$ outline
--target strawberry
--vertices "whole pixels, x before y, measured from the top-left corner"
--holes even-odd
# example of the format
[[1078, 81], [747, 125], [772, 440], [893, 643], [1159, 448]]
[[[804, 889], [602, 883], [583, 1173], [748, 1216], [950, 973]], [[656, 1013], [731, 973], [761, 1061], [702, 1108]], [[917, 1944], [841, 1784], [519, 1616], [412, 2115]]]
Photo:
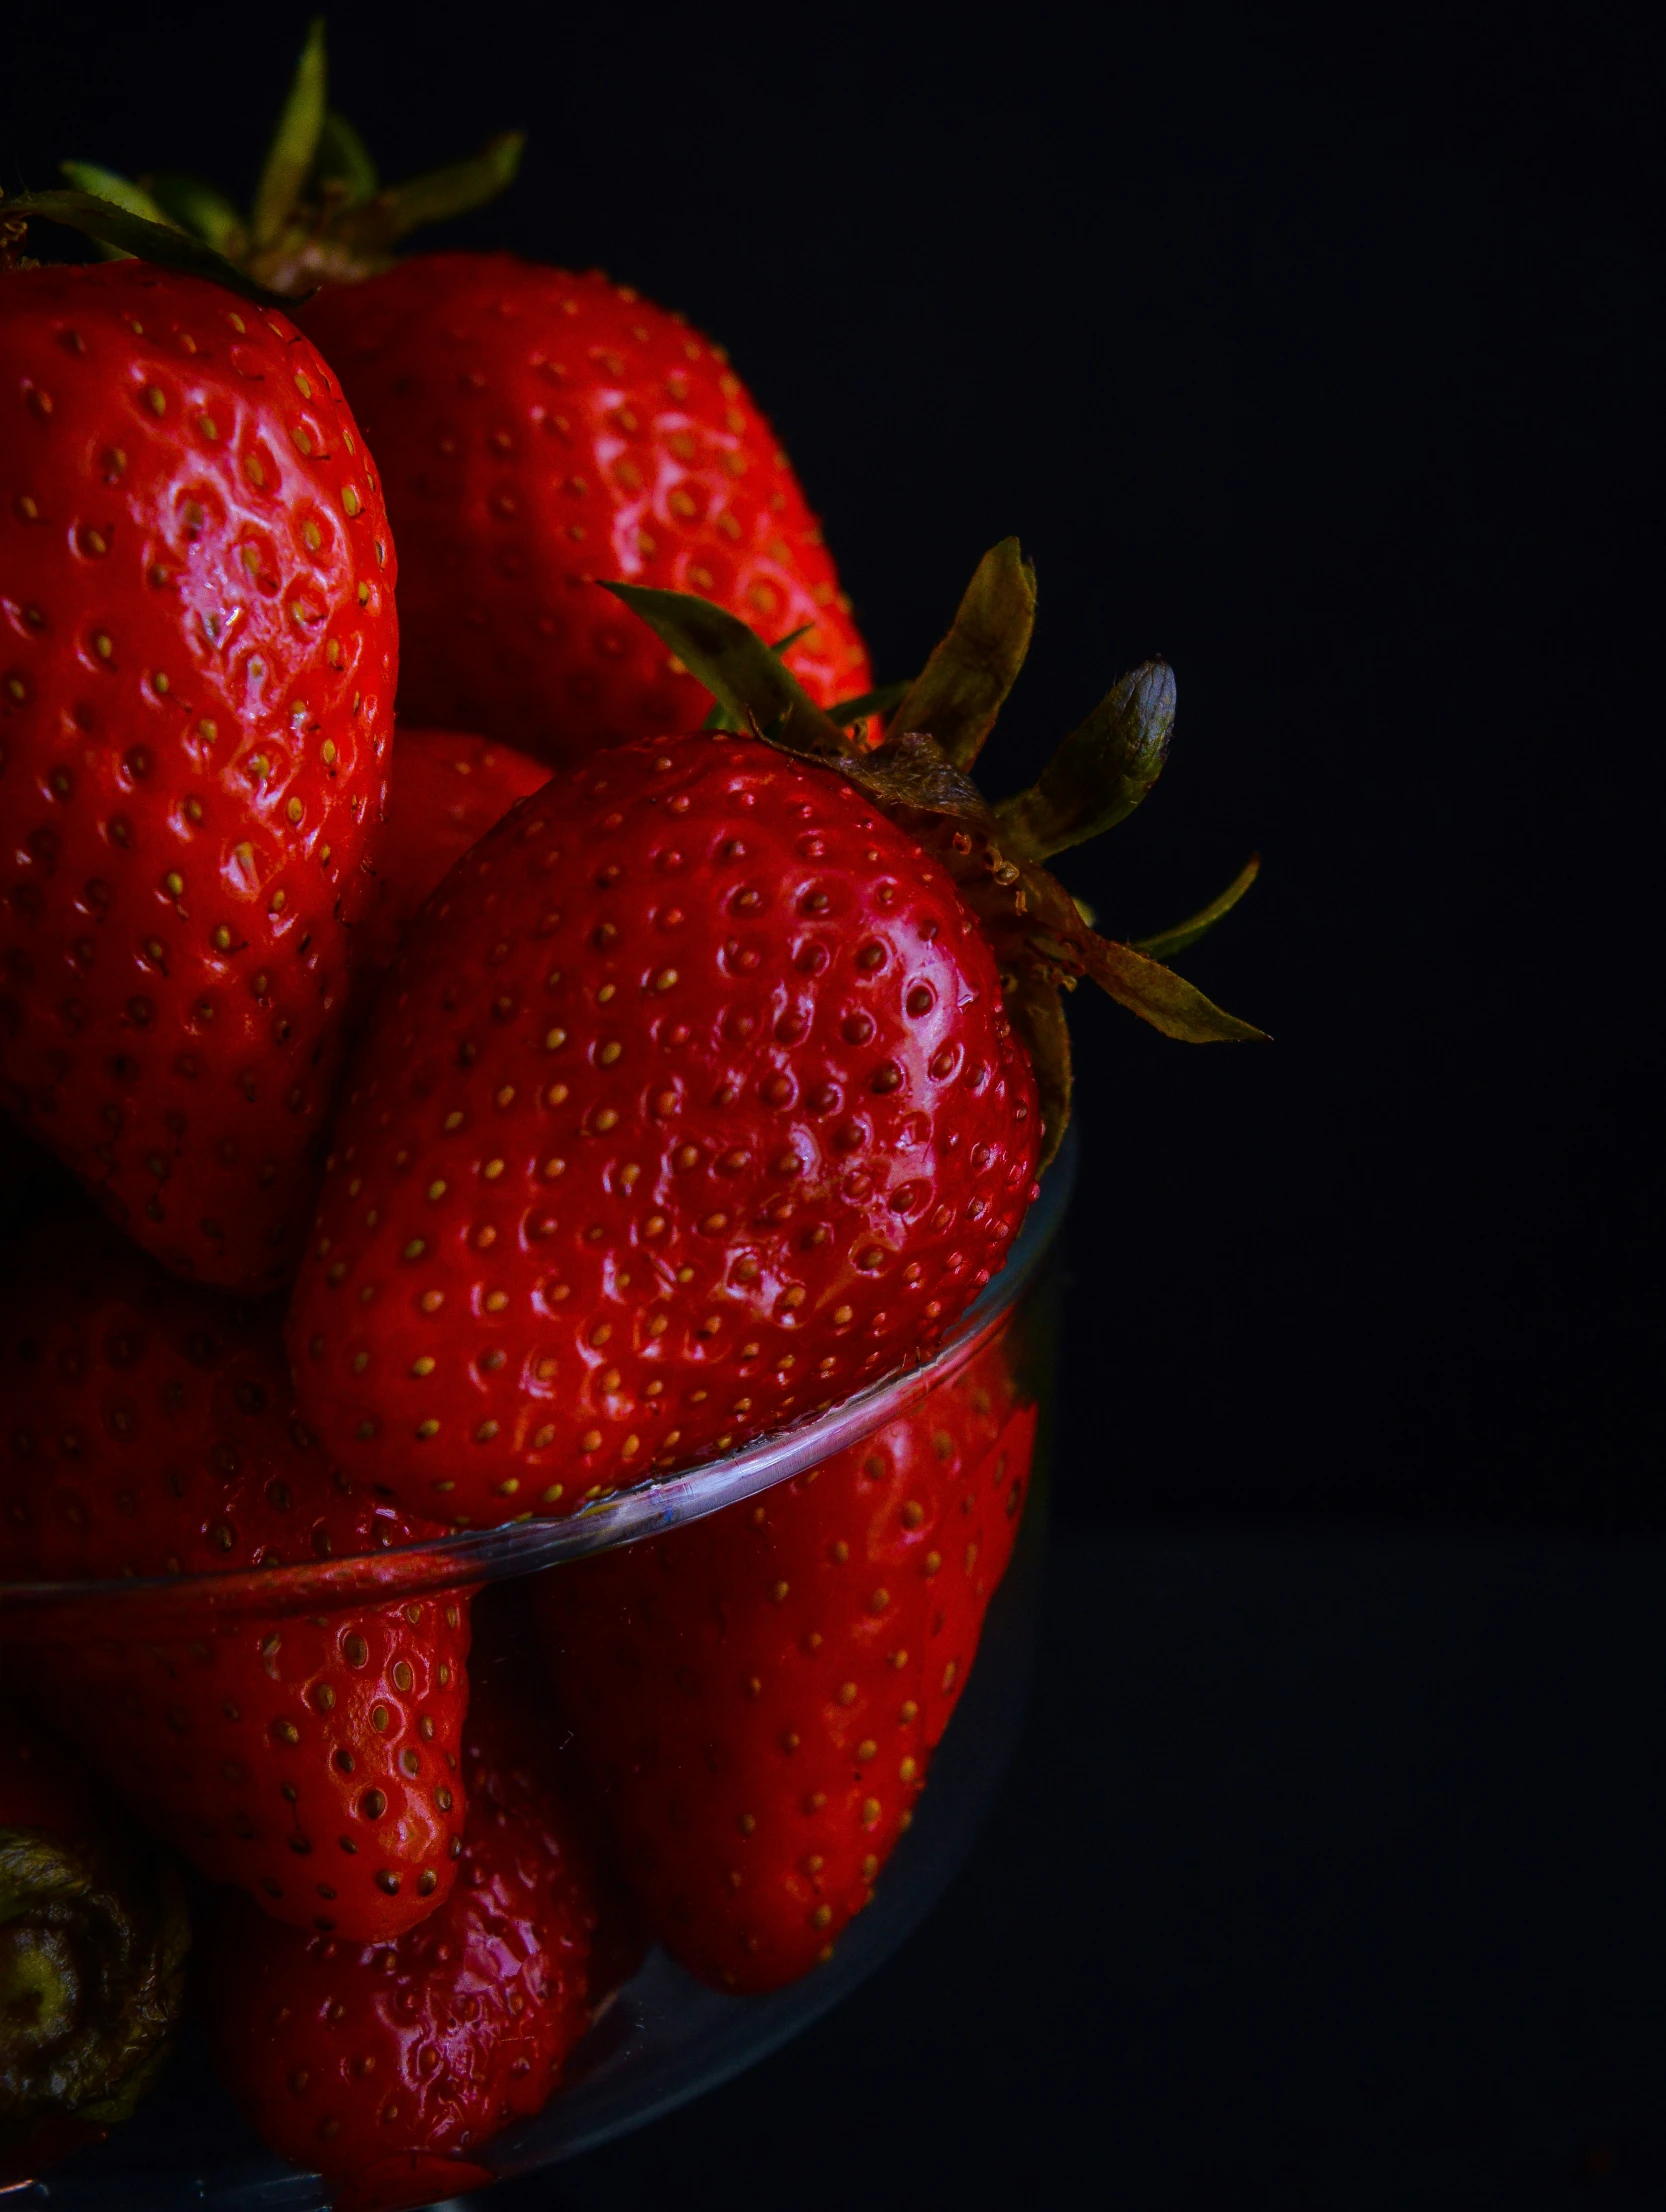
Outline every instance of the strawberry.
[[481, 731], [563, 764], [603, 746], [697, 724], [706, 706], [699, 689], [662, 647], [621, 619], [596, 582], [615, 575], [696, 592], [784, 640], [799, 680], [824, 705], [869, 691], [869, 660], [815, 519], [775, 436], [719, 346], [626, 286], [501, 254], [429, 253], [395, 264], [394, 251], [415, 228], [483, 204], [514, 178], [524, 140], [502, 133], [477, 155], [397, 186], [384, 188], [359, 134], [328, 103], [324, 27], [313, 22], [248, 216], [209, 187], [173, 173], [135, 182], [79, 162], [63, 165], [75, 182], [205, 241], [261, 283], [308, 298], [296, 311], [339, 375], [376, 454], [401, 550], [405, 645], [399, 705], [409, 720]]
[[400, 726], [395, 731], [388, 811], [372, 851], [377, 894], [360, 930], [360, 954], [367, 967], [379, 972], [392, 964], [403, 930], [454, 862], [508, 811], [516, 800], [540, 788], [549, 778], [548, 766], [511, 747], [472, 735]]
[[352, 1063], [312, 1249], [289, 1319], [303, 1409], [345, 1467], [418, 1510], [483, 1523], [531, 1506], [568, 1508], [653, 1466], [701, 1457], [868, 1380], [950, 1319], [999, 1265], [1026, 1203], [1040, 1137], [1032, 1081], [1004, 1014], [994, 958], [946, 873], [848, 783], [750, 739], [703, 734], [625, 747], [524, 801], [461, 862], [412, 927]]
[[0, 1095], [97, 1193], [116, 1220], [176, 1272], [247, 1290], [285, 1279], [310, 1207], [314, 1157], [342, 1041], [346, 926], [382, 793], [396, 669], [393, 553], [376, 474], [348, 409], [313, 344], [281, 315], [198, 279], [128, 259], [90, 266], [5, 268], [0, 258], [0, 370], [9, 393], [0, 423], [0, 771], [9, 833], [0, 854]]
[[[467, 1601], [455, 1594], [272, 1615], [199, 1604], [160, 1618], [89, 1607], [23, 1658], [48, 1707], [152, 1825], [216, 1879], [244, 1884], [275, 1917], [368, 1940], [396, 1933], [441, 1903], [453, 1880], [464, 1807], [457, 1757], [466, 1691]], [[181, 1575], [290, 1567], [417, 1540], [433, 1530], [340, 1480], [294, 1415], [276, 1316], [176, 1283], [92, 1221], [50, 1223], [20, 1255], [0, 1320], [0, 1579]]]
[[598, 271], [580, 275], [498, 254], [421, 255], [360, 284], [328, 287], [300, 313], [337, 372], [376, 452], [403, 558], [401, 712], [411, 719], [478, 728], [559, 762], [576, 762], [598, 747], [696, 725], [709, 702], [658, 641], [625, 620], [595, 580], [612, 576], [701, 594], [776, 637], [804, 630], [786, 657], [808, 692], [823, 705], [870, 688], [870, 665], [818, 526], [776, 437], [718, 345]]
[[319, 2168], [336, 2183], [336, 2212], [423, 2204], [491, 2181], [472, 2154], [513, 2119], [538, 2111], [558, 2084], [563, 2060], [589, 2023], [588, 1956], [596, 1916], [590, 1874], [567, 1812], [552, 1785], [535, 1715], [522, 1704], [503, 1712], [488, 1693], [477, 1698], [464, 1743], [469, 1809], [459, 1879], [447, 1902], [425, 1922], [388, 1943], [362, 1944], [281, 1927], [228, 1898], [206, 1946], [205, 2011], [220, 2070], [234, 2098], [268, 2144], [299, 2165]]
[[947, 638], [897, 713], [905, 738], [859, 752], [745, 626], [700, 601], [621, 588], [735, 714], [749, 716], [771, 741], [704, 733], [623, 746], [525, 799], [457, 865], [412, 926], [350, 1068], [310, 1253], [292, 1297], [288, 1335], [302, 1408], [346, 1469], [419, 1510], [471, 1524], [575, 1507], [650, 1470], [699, 1460], [856, 1388], [934, 1342], [1004, 1260], [1069, 1100], [1060, 984], [1084, 972], [1176, 1036], [1255, 1036], [1154, 960], [1095, 936], [1035, 856], [1096, 828], [1166, 741], [1164, 670], [1129, 678], [1067, 743], [1037, 789], [992, 812], [923, 726], [927, 714], [973, 751], [1021, 654], [1033, 589], [1012, 546], [989, 556]]
[[994, 1342], [913, 1410], [808, 1473], [674, 1532], [550, 1571], [536, 1585], [563, 1701], [615, 1831], [650, 1934], [701, 1979], [740, 1993], [768, 1990], [811, 1970], [863, 1904], [903, 1828], [975, 1653], [985, 1608], [1010, 1556], [1028, 1478], [1037, 1409], [1020, 1394], [1004, 1340]]
[[34, 1729], [10, 1697], [0, 1705], [0, 2193], [22, 2182], [132, 2112], [166, 2064], [183, 1997], [183, 1965], [189, 1934], [180, 1882], [157, 1849], [118, 1833], [109, 1806], [65, 1750]]

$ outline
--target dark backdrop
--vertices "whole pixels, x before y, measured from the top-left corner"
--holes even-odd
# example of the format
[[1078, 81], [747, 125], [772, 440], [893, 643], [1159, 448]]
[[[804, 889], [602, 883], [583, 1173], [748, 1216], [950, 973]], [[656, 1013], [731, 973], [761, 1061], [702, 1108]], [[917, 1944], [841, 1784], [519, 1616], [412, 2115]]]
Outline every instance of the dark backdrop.
[[[770, 2063], [662, 2125], [503, 2196], [504, 2208], [1068, 2202], [1317, 2212], [1666, 2205], [1660, 1583], [1654, 1183], [1660, 1016], [1644, 939], [1657, 902], [1662, 12], [1536, 3], [1311, 12], [1257, 5], [1054, 11], [455, 10], [444, 30], [365, 0], [335, 11], [337, 92], [394, 174], [518, 121], [533, 133], [523, 182], [460, 236], [610, 269], [722, 335], [798, 460], [887, 676], [912, 669], [986, 544], [1019, 531], [1041, 571], [1039, 640], [989, 764], [1015, 783], [1118, 670], [1160, 649], [1179, 673], [1179, 738], [1157, 795], [1070, 876], [1111, 928], [1150, 929], [1201, 903], [1258, 847], [1265, 878], [1188, 972], [1277, 1037], [1269, 1048], [1188, 1052], [1077, 996], [1083, 1179], [1073, 1236], [1057, 1544], [1033, 1724], [996, 1823], [930, 1927], [853, 2000]], [[216, 8], [12, 10], [0, 59], [0, 183], [47, 184], [59, 154], [193, 163], [247, 189], [302, 21]]]
[[[1416, 16], [1251, 7], [1113, 9], [1086, 23], [1025, 6], [982, 31], [939, 11], [476, 11], [468, 23], [357, 3], [334, 20], [335, 91], [394, 175], [518, 122], [532, 132], [523, 181], [457, 235], [613, 271], [722, 336], [802, 468], [886, 676], [909, 672], [939, 632], [980, 550], [1016, 530], [1038, 561], [1042, 610], [1034, 654], [988, 766], [1015, 781], [1124, 666], [1159, 650], [1177, 667], [1181, 720], [1167, 777], [1138, 818], [1068, 868], [1111, 932], [1152, 929], [1203, 902], [1258, 847], [1266, 873], [1245, 907], [1186, 963], [1205, 988], [1274, 1032], [1272, 1048], [1194, 1052], [1165, 1043], [1107, 1005], [1076, 1002], [1083, 1158], [1060, 1499], [1078, 1517], [1223, 1504], [1637, 1514], [1653, 1499], [1643, 1294], [1654, 1276], [1644, 1134], [1659, 1043], [1638, 944], [1653, 909], [1659, 702], [1641, 681], [1655, 624], [1660, 438], [1658, 15], [1506, 4]], [[67, 150], [123, 167], [189, 162], [247, 191], [303, 18], [214, 7], [14, 13], [0, 107], [0, 182], [40, 186]]]

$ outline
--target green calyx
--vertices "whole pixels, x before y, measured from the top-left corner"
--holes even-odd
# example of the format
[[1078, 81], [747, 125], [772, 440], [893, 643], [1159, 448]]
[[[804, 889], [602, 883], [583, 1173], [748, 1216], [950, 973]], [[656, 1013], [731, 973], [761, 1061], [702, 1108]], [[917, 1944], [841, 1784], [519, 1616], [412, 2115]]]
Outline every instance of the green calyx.
[[99, 1844], [61, 1842], [32, 1829], [0, 1827], [0, 2142], [25, 2140], [41, 2125], [67, 2119], [96, 2128], [128, 2118], [165, 2066], [180, 2013], [189, 1935], [183, 1892], [171, 1864], [149, 1846], [123, 1850]]
[[66, 224], [93, 239], [108, 256], [132, 255], [222, 284], [261, 305], [305, 298], [322, 283], [358, 281], [392, 264], [396, 247], [420, 227], [472, 211], [498, 196], [517, 175], [525, 134], [501, 133], [474, 155], [385, 188], [359, 132], [329, 104], [324, 19], [312, 22], [248, 211], [244, 213], [214, 185], [171, 169], [131, 180], [95, 164], [71, 160], [60, 164], [72, 190], [20, 195], [5, 202], [6, 217], [36, 217]]
[[[1254, 859], [1220, 897], [1180, 926], [1135, 944], [1100, 937], [1044, 863], [1052, 854], [1125, 820], [1154, 784], [1166, 756], [1174, 718], [1173, 672], [1154, 661], [1124, 677], [1060, 747], [1034, 786], [991, 807], [968, 776], [1028, 651], [1035, 610], [1034, 571], [1010, 538], [986, 554], [946, 635], [913, 682], [829, 713], [812, 703], [773, 649], [734, 616], [694, 596], [616, 583], [607, 587], [645, 621], [715, 698], [712, 726], [751, 733], [795, 756], [827, 766], [863, 790], [943, 862], [984, 929], [1000, 966], [1009, 1011], [1034, 1064], [1044, 1119], [1043, 1164], [1054, 1155], [1069, 1119], [1070, 1047], [1060, 994], [1085, 976], [1164, 1034], [1188, 1042], [1261, 1040], [1265, 1033], [1225, 1012], [1158, 958], [1185, 950], [1236, 903], [1258, 872]], [[888, 734], [877, 748], [866, 750], [844, 725], [860, 715], [888, 711]]]

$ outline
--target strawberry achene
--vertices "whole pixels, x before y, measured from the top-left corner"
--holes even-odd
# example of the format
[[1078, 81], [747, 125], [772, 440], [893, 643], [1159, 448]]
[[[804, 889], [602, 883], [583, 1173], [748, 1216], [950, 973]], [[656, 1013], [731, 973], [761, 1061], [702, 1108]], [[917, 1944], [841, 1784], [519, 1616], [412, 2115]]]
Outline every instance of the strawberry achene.
[[290, 1272], [307, 1211], [346, 1015], [346, 924], [370, 885], [359, 872], [381, 804], [397, 660], [393, 547], [370, 454], [315, 347], [284, 318], [202, 282], [129, 261], [0, 272], [0, 750], [7, 837], [0, 851], [0, 1078], [6, 1103], [81, 1175], [117, 1220], [175, 1271], [240, 1289], [271, 1286]]
[[699, 735], [622, 748], [524, 801], [457, 865], [413, 926], [355, 1053], [311, 1247], [287, 1324], [303, 1409], [345, 1468], [421, 1511], [476, 1523], [572, 1508], [653, 1468], [689, 1463], [845, 1394], [935, 1340], [1002, 1263], [1030, 1198], [1039, 1134], [1032, 1077], [1008, 1024], [993, 955], [943, 868], [842, 778], [752, 740]]
[[776, 437], [716, 344], [625, 286], [500, 254], [421, 254], [360, 283], [327, 287], [299, 313], [333, 365], [376, 452], [401, 549], [404, 638], [400, 709], [409, 720], [479, 730], [562, 763], [634, 737], [699, 725], [710, 700], [597, 584], [606, 577], [689, 591], [729, 608], [773, 639], [809, 627], [785, 657], [807, 692], [824, 705], [868, 691], [872, 670], [820, 530]]

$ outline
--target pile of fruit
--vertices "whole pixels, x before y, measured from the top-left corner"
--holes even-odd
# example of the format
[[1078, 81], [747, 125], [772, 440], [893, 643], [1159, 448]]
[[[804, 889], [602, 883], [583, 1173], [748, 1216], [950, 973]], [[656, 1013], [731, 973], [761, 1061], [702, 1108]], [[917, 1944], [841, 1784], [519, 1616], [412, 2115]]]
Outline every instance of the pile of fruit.
[[[622, 285], [493, 254], [394, 255], [417, 222], [477, 204], [512, 175], [518, 141], [390, 190], [327, 98], [315, 32], [249, 215], [194, 179], [70, 168], [72, 187], [0, 205], [0, 1085], [14, 1122], [70, 1172], [8, 1255], [0, 1307], [0, 1585], [237, 1575], [243, 1598], [189, 1625], [127, 1624], [118, 1592], [77, 1635], [39, 1636], [1, 1607], [0, 2186], [131, 2114], [192, 2005], [231, 2093], [272, 2148], [333, 2178], [340, 2206], [412, 2205], [472, 2185], [482, 2144], [550, 2098], [570, 2050], [651, 1942], [721, 1989], [755, 1993], [813, 1970], [872, 1893], [964, 1683], [1023, 1502], [1036, 1418], [1000, 1334], [866, 1442], [748, 1503], [506, 1591], [430, 1585], [323, 1611], [249, 1598], [250, 1579], [586, 1507], [800, 1421], [929, 1355], [1005, 1261], [1069, 1111], [1062, 993], [1084, 975], [1173, 1037], [1255, 1037], [1165, 966], [1248, 885], [1143, 947], [1099, 937], [1044, 863], [1133, 810], [1163, 765], [1174, 685], [1159, 662], [1117, 683], [1029, 790], [991, 805], [969, 775], [1030, 642], [1034, 577], [1010, 539], [989, 554], [918, 676], [882, 691], [790, 463], [719, 346]], [[43, 266], [47, 221], [82, 229], [109, 258]]]

